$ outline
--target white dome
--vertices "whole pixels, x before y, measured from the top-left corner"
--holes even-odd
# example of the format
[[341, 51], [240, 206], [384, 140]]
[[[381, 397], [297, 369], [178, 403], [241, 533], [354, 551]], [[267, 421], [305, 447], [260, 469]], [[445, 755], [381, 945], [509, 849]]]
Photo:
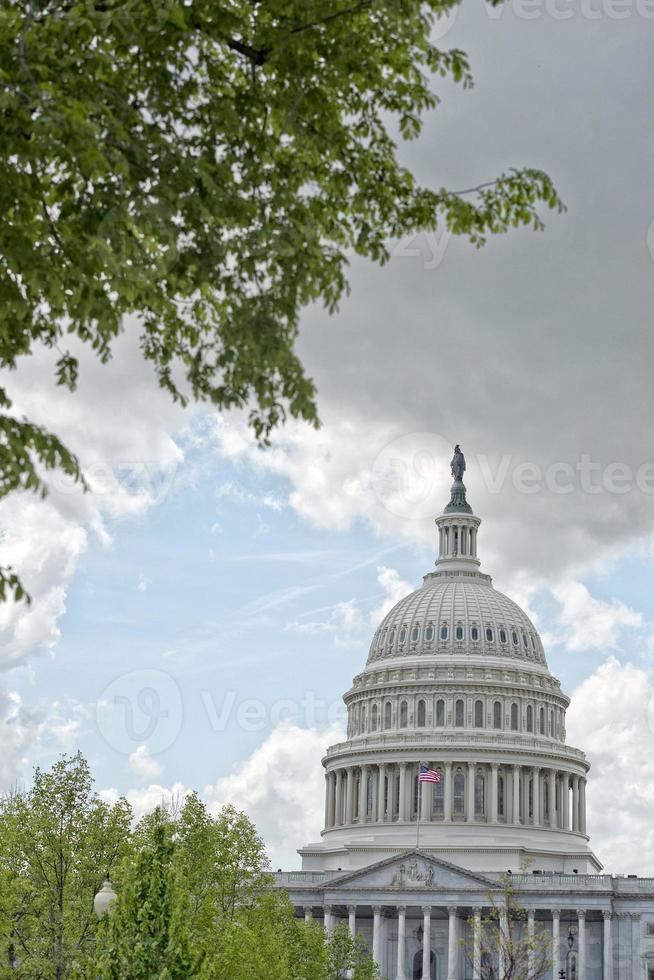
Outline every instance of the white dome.
[[385, 617], [374, 635], [367, 664], [402, 656], [479, 653], [491, 657], [513, 658], [547, 667], [541, 640], [531, 620], [515, 602], [492, 587], [489, 577], [478, 573], [437, 572], [426, 576], [423, 586], [399, 601]]

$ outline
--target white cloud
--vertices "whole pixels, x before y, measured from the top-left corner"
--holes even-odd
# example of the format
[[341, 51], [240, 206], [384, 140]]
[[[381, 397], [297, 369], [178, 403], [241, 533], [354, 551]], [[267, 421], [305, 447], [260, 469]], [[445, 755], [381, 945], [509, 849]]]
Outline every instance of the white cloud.
[[18, 692], [0, 690], [0, 742], [2, 749], [0, 760], [0, 791], [5, 792], [28, 781], [34, 760], [43, 757], [49, 765], [53, 757], [61, 753], [74, 751], [87, 714], [83, 706], [74, 701], [64, 702], [56, 701], [27, 708]]
[[615, 598], [608, 601], [595, 598], [590, 593], [587, 587], [578, 581], [568, 580], [553, 588], [551, 593], [560, 605], [560, 639], [570, 651], [597, 649], [602, 650], [614, 649], [618, 647], [622, 630], [638, 628], [644, 626], [642, 614]]
[[152, 584], [152, 580], [145, 576], [141, 573], [139, 576], [136, 588], [137, 588], [137, 591], [144, 593], [148, 590], [149, 586]]
[[140, 781], [145, 782], [154, 780], [161, 775], [162, 769], [161, 765], [152, 757], [146, 745], [140, 745], [128, 758], [128, 764], [130, 768]]
[[575, 689], [567, 716], [567, 740], [587, 753], [591, 766], [587, 791], [591, 844], [609, 872], [634, 873], [645, 876], [654, 874], [654, 824], [652, 820], [654, 805], [654, 679], [651, 673], [629, 663], [622, 665], [612, 657]]
[[[324, 817], [324, 771], [320, 761], [328, 746], [345, 739], [345, 731], [336, 723], [323, 731], [300, 727], [287, 721], [274, 728], [262, 744], [237, 766], [234, 772], [205, 787], [202, 796], [214, 814], [225, 804], [231, 804], [248, 815], [263, 839], [273, 867], [288, 869], [299, 866], [298, 847], [318, 840]], [[179, 781], [168, 787], [155, 782], [145, 787], [133, 787], [121, 794], [114, 786], [99, 791], [100, 797], [112, 805], [122, 794], [130, 802], [137, 820], [161, 804], [177, 810], [191, 790]]]
[[115, 787], [106, 788], [98, 791], [98, 796], [111, 806], [121, 797], [125, 797], [131, 805], [135, 822], [158, 807], [162, 806], [172, 811], [177, 811], [183, 804], [184, 799], [191, 791], [180, 782], [176, 782], [170, 788], [154, 782], [145, 788], [131, 788], [124, 793], [120, 793]]
[[[320, 609], [311, 611], [286, 624], [285, 629], [292, 632], [313, 636], [324, 634], [332, 634], [337, 645], [349, 645], [356, 641], [356, 634], [360, 632], [366, 624], [356, 600], [352, 600], [340, 602], [326, 609]], [[329, 613], [325, 618], [321, 619], [308, 618], [324, 612]]]
[[384, 591], [385, 596], [380, 605], [371, 612], [370, 622], [375, 628], [388, 612], [404, 597], [413, 591], [414, 587], [402, 579], [397, 570], [384, 566], [377, 566], [377, 580]]
[[[38, 350], [5, 380], [15, 415], [25, 415], [55, 432], [79, 456], [90, 490], [87, 494], [58, 471], [48, 475], [50, 494], [44, 502], [28, 494], [12, 495], [0, 501], [0, 534], [3, 544], [3, 564], [13, 564], [34, 601], [31, 607], [10, 602], [0, 607], [0, 669], [57, 644], [60, 619], [65, 611], [67, 589], [92, 535], [108, 548], [112, 542], [108, 523], [143, 515], [171, 491], [184, 454], [172, 433], [183, 431], [187, 417], [158, 387], [151, 371], [138, 352], [136, 336], [128, 334], [117, 342], [113, 361], [102, 366], [91, 351], [81, 351], [79, 387], [74, 394], [54, 385], [52, 351]], [[147, 586], [142, 578], [137, 587], [142, 590]]]
[[212, 800], [214, 809], [228, 802], [248, 813], [266, 843], [273, 867], [293, 868], [300, 865], [296, 852], [297, 847], [318, 840], [324, 819], [324, 772], [320, 760], [329, 745], [344, 739], [345, 735], [339, 725], [323, 731], [301, 728], [289, 722], [276, 727], [261, 745], [232, 774], [221, 778], [206, 791]]

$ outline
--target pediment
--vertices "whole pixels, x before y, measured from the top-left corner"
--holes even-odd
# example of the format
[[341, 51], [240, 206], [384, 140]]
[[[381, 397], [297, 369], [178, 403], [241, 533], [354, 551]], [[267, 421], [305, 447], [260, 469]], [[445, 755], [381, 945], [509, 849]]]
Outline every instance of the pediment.
[[329, 887], [351, 886], [357, 888], [393, 888], [403, 891], [413, 891], [417, 893], [429, 891], [481, 888], [487, 891], [501, 887], [498, 882], [479, 874], [414, 849], [332, 879], [329, 883]]

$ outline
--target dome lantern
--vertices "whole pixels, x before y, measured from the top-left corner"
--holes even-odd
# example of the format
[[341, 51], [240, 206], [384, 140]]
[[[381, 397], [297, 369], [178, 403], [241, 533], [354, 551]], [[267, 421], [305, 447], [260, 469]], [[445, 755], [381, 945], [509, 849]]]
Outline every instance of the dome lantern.
[[438, 569], [463, 570], [476, 570], [480, 564], [477, 554], [477, 534], [481, 520], [474, 515], [471, 507], [466, 498], [466, 488], [461, 479], [466, 468], [464, 453], [457, 444], [450, 466], [453, 478], [450, 500], [442, 514], [435, 519], [439, 534], [439, 554], [436, 564]]

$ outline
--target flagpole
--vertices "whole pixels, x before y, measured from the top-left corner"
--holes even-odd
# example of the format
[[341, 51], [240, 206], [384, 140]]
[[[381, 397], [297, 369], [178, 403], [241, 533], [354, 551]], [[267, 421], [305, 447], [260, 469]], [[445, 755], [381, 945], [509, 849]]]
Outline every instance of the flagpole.
[[420, 819], [422, 806], [421, 802], [422, 798], [422, 782], [420, 779], [420, 774], [421, 764], [419, 761], [418, 766], [418, 801], [417, 824], [417, 828], [416, 849], [419, 850], [420, 830]]

